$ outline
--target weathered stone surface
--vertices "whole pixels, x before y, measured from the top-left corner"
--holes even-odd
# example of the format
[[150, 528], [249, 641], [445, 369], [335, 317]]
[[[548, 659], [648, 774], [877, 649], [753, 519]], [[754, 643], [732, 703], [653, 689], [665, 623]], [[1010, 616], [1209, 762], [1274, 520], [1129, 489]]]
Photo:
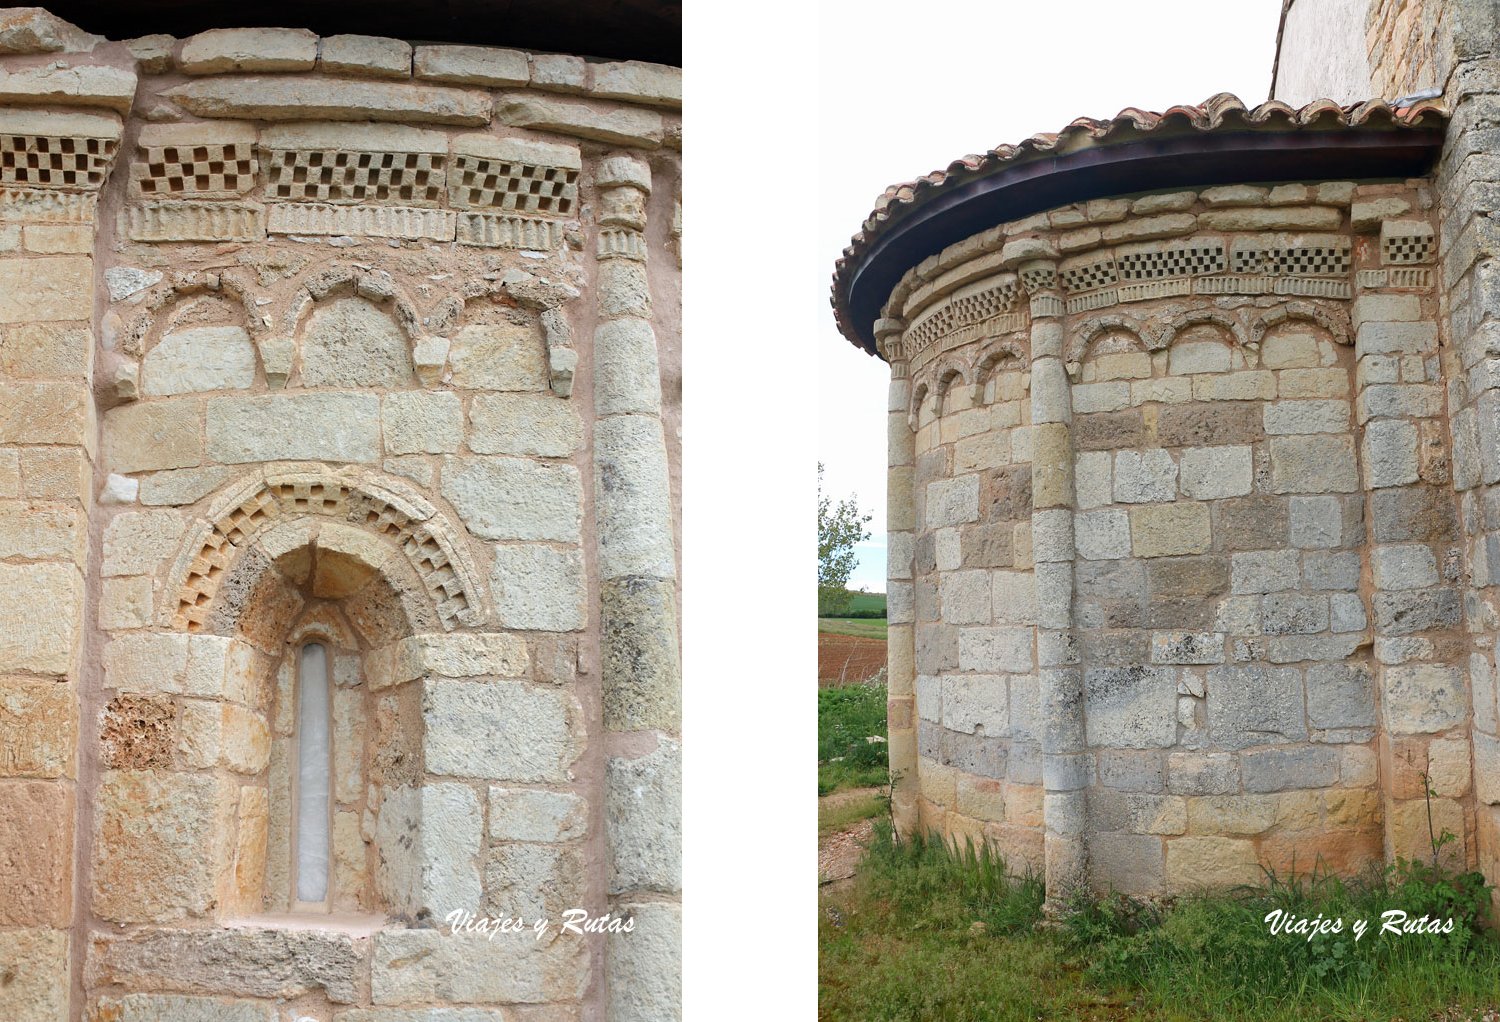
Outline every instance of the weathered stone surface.
[[1212, 541], [1208, 508], [1207, 504], [1178, 502], [1132, 508], [1130, 512], [1130, 521], [1133, 553], [1138, 557], [1154, 557], [1203, 553], [1210, 549]]
[[492, 87], [518, 86], [528, 84], [529, 72], [526, 54], [518, 50], [479, 46], [451, 45], [421, 45], [414, 49], [413, 70], [415, 78]]
[[1189, 795], [1224, 795], [1236, 792], [1239, 787], [1239, 774], [1237, 761], [1234, 756], [1223, 753], [1173, 753], [1168, 758], [1168, 789], [1174, 793]]
[[1168, 841], [1166, 851], [1166, 882], [1169, 890], [1187, 892], [1210, 887], [1229, 887], [1240, 884], [1257, 884], [1262, 880], [1254, 845], [1250, 840], [1220, 837], [1186, 836]]
[[153, 574], [160, 568], [162, 561], [175, 551], [182, 538], [184, 522], [176, 513], [169, 511], [145, 511], [141, 512], [123, 512], [114, 516], [105, 531], [101, 573], [106, 576], [140, 575]]
[[318, 36], [304, 29], [276, 28], [225, 28], [204, 31], [185, 40], [178, 61], [179, 68], [189, 74], [212, 74], [241, 71], [310, 71], [318, 59]]
[[92, 290], [93, 264], [91, 258], [80, 256], [55, 257], [26, 259], [0, 259], [0, 324], [78, 320], [92, 307]]
[[1166, 450], [1152, 449], [1143, 452], [1122, 451], [1115, 455], [1114, 472], [1114, 496], [1118, 503], [1149, 503], [1173, 500], [1176, 495], [1178, 467]]
[[449, 352], [453, 386], [464, 388], [510, 391], [545, 391], [548, 387], [548, 370], [544, 344], [537, 324], [467, 324], [453, 337]]
[[681, 70], [675, 67], [638, 61], [623, 61], [593, 64], [593, 94], [601, 97], [669, 107], [681, 107]]
[[488, 853], [485, 866], [485, 913], [498, 917], [511, 916], [531, 920], [542, 918], [560, 921], [564, 911], [580, 905], [585, 867], [581, 844], [555, 845], [527, 843], [512, 843], [493, 846]]
[[[123, 115], [130, 110], [137, 83], [136, 75], [132, 72], [104, 65], [75, 65], [59, 62], [51, 65], [0, 71], [0, 104], [23, 106], [37, 104], [107, 108]], [[96, 137], [118, 138], [119, 129], [117, 121], [113, 131]]]
[[495, 111], [496, 118], [503, 124], [552, 132], [617, 145], [654, 149], [660, 147], [664, 139], [662, 118], [657, 112], [626, 107], [608, 107], [576, 101], [548, 98], [520, 93], [504, 93]]
[[567, 841], [583, 837], [587, 828], [587, 801], [578, 795], [540, 790], [491, 786], [489, 790], [489, 835], [492, 839], [510, 841], [547, 842]]
[[102, 40], [53, 15], [40, 7], [14, 7], [0, 14], [0, 54], [26, 54], [62, 52], [75, 53], [91, 51]]
[[636, 759], [612, 757], [606, 763], [605, 816], [610, 852], [609, 890], [612, 895], [629, 891], [650, 890], [673, 892], [681, 890], [681, 749], [679, 744], [663, 737], [654, 751]]
[[74, 670], [77, 640], [83, 625], [83, 583], [78, 571], [71, 565], [56, 563], [15, 564], [0, 563], [0, 620], [6, 623], [0, 631], [0, 662], [9, 670], [61, 675], [69, 674]]
[[285, 120], [388, 121], [481, 126], [490, 122], [491, 104], [489, 96], [481, 92], [444, 87], [382, 82], [359, 82], [308, 75], [283, 78], [226, 76], [202, 79], [168, 90], [164, 95], [188, 111], [201, 117], [280, 121]]
[[537, 940], [529, 929], [517, 934], [502, 934], [491, 940], [483, 935], [455, 934], [433, 929], [386, 929], [375, 935], [371, 977], [372, 1000], [377, 1004], [497, 1002], [527, 1004], [555, 1000], [574, 1000], [581, 996], [588, 979], [586, 941], [551, 930], [550, 939]]
[[656, 727], [674, 731], [680, 723], [680, 671], [678, 654], [676, 600], [672, 582], [630, 577], [601, 583], [601, 679], [603, 683], [604, 722], [607, 729], [627, 731]]
[[586, 589], [582, 553], [576, 549], [562, 550], [535, 544], [497, 546], [490, 582], [497, 620], [503, 627], [549, 631], [570, 631], [584, 628], [586, 621]]
[[1340, 759], [1338, 749], [1325, 746], [1304, 746], [1290, 749], [1274, 749], [1246, 752], [1241, 757], [1241, 775], [1246, 792], [1272, 792], [1293, 789], [1327, 787], [1337, 783]]
[[1307, 736], [1303, 718], [1302, 673], [1294, 668], [1269, 668], [1258, 664], [1214, 667], [1208, 671], [1208, 717], [1210, 734], [1215, 744], [1228, 749], [1242, 749], [1257, 745], [1305, 740]]
[[958, 661], [961, 669], [991, 672], [1024, 673], [1033, 669], [1033, 629], [1025, 627], [1001, 627], [987, 628], [978, 627], [958, 629]]
[[424, 745], [427, 769], [433, 774], [513, 781], [569, 781], [569, 767], [582, 749], [578, 704], [567, 691], [536, 688], [520, 682], [493, 682], [482, 684], [434, 679], [423, 684]]
[[25, 777], [54, 778], [71, 774], [76, 731], [76, 693], [69, 685], [50, 679], [34, 679], [0, 674], [0, 777]]
[[411, 45], [401, 40], [353, 34], [322, 36], [318, 61], [319, 70], [330, 73], [355, 75], [363, 77], [405, 78], [411, 75], [413, 54]]
[[1354, 456], [1352, 437], [1345, 436], [1305, 435], [1274, 437], [1270, 444], [1272, 490], [1278, 493], [1306, 493], [1353, 492], [1359, 488], [1358, 473]]
[[[27, 323], [14, 326], [0, 334], [0, 367], [6, 374], [21, 379], [77, 381], [86, 377], [91, 361], [93, 338], [87, 326], [79, 324]], [[10, 397], [18, 393], [34, 393], [56, 395], [51, 399], [56, 402], [73, 388], [36, 388], [19, 387], [15, 390], [0, 391]], [[0, 423], [7, 421], [0, 416]]]
[[1181, 477], [1180, 484], [1183, 497], [1198, 500], [1243, 496], [1250, 493], [1252, 484], [1252, 452], [1250, 446], [1238, 445], [1184, 449], [1181, 453]]
[[68, 926], [71, 914], [74, 807], [72, 791], [60, 784], [41, 781], [0, 783], [0, 865], [0, 926]]
[[468, 440], [471, 450], [481, 454], [502, 454], [543, 457], [570, 457], [582, 442], [581, 422], [572, 402], [549, 395], [535, 394], [479, 394], [472, 399], [470, 410], [471, 431]]
[[473, 788], [461, 783], [433, 783], [414, 788], [404, 787], [387, 790], [375, 821], [375, 845], [381, 852], [376, 884], [395, 911], [412, 918], [423, 917], [438, 920], [456, 909], [477, 912], [481, 906], [482, 886], [478, 860], [484, 838], [482, 805]]
[[463, 437], [463, 406], [457, 395], [445, 392], [415, 391], [386, 395], [382, 400], [382, 426], [386, 453], [391, 454], [444, 454], [457, 452]]
[[1427, 733], [1441, 731], [1460, 722], [1466, 713], [1466, 691], [1461, 670], [1443, 665], [1418, 663], [1387, 666], [1382, 674], [1384, 691], [1383, 708], [1388, 727], [1395, 733]]
[[301, 393], [243, 397], [212, 398], [207, 403], [206, 433], [210, 458], [230, 463], [300, 459], [374, 463], [379, 459], [379, 398], [373, 394], [335, 393]]
[[147, 770], [106, 770], [96, 799], [97, 811], [93, 849], [93, 911], [103, 918], [121, 922], [161, 922], [206, 914], [215, 903], [216, 886], [228, 864], [226, 817], [237, 801], [233, 786], [204, 774], [177, 774]]
[[964, 675], [942, 677], [942, 722], [944, 727], [951, 731], [997, 737], [1008, 736], [1009, 698], [1004, 676], [991, 675]]
[[119, 998], [111, 997], [99, 999], [97, 1018], [111, 1022], [275, 1022], [275, 1008], [267, 1002], [229, 1001], [217, 998], [163, 994], [132, 994]]
[[669, 470], [663, 425], [655, 416], [625, 415], [606, 417], [596, 423], [594, 435], [594, 478], [596, 502], [598, 570], [601, 578], [612, 579], [633, 576], [667, 579], [676, 577]]
[[308, 319], [302, 333], [301, 379], [304, 386], [359, 387], [395, 387], [405, 385], [412, 377], [412, 364], [406, 335], [389, 314], [371, 302], [359, 297], [336, 298], [318, 307]]
[[84, 565], [87, 545], [87, 527], [81, 511], [65, 507], [39, 505], [29, 502], [0, 500], [0, 558], [32, 559], [36, 560], [55, 559], [71, 561], [81, 569]]
[[289, 998], [321, 989], [332, 1002], [343, 1005], [354, 1001], [359, 975], [365, 966], [362, 950], [350, 935], [326, 930], [235, 927], [200, 929], [137, 929], [127, 934], [96, 933], [89, 944], [86, 977], [93, 988], [117, 983], [139, 991], [178, 991], [226, 996]]
[[632, 932], [612, 939], [606, 946], [605, 969], [607, 981], [609, 1017], [618, 1022], [651, 1022], [682, 1017], [681, 990], [681, 907], [675, 904], [659, 902], [621, 903], [615, 909], [633, 920]]
[[64, 929], [41, 929], [0, 930], [0, 962], [5, 963], [5, 975], [10, 977], [9, 982], [0, 985], [0, 1012], [8, 1018], [30, 1022], [68, 1022], [70, 960], [69, 933]]
[[1085, 717], [1089, 744], [1120, 748], [1146, 748], [1171, 746], [1176, 740], [1177, 671], [1174, 667], [1124, 667], [1092, 668], [1085, 671]]
[[103, 460], [109, 470], [124, 473], [198, 466], [204, 457], [201, 401], [180, 399], [176, 400], [128, 404], [105, 412]]
[[420, 635], [404, 639], [366, 654], [364, 668], [366, 677], [374, 688], [385, 688], [425, 676], [464, 678], [487, 676], [506, 678], [525, 677], [530, 666], [526, 642], [516, 636], [501, 634], [455, 634], [451, 635]]
[[1375, 723], [1374, 681], [1369, 669], [1361, 664], [1319, 664], [1308, 667], [1306, 676], [1308, 720], [1312, 728], [1323, 729], [1372, 727]]
[[582, 489], [578, 470], [570, 465], [544, 465], [514, 458], [494, 457], [450, 457], [443, 459], [443, 491], [473, 533], [487, 539], [537, 540], [579, 543], [582, 514]]

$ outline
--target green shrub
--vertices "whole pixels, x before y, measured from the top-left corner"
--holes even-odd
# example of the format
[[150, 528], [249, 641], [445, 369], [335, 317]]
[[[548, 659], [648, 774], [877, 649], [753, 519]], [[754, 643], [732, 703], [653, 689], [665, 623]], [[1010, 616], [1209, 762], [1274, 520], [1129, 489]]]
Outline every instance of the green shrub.
[[[886, 738], [887, 724], [886, 706], [887, 690], [885, 686], [853, 685], [818, 689], [818, 730], [819, 794], [842, 788], [886, 784], [888, 765]], [[874, 736], [880, 741], [867, 741]]]

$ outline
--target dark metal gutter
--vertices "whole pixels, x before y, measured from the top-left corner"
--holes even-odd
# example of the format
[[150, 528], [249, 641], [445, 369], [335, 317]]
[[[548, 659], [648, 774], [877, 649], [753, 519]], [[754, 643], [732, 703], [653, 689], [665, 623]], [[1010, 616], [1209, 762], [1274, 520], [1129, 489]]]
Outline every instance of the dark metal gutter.
[[1304, 130], [1289, 132], [1252, 131], [1204, 133], [1086, 148], [1063, 156], [1034, 158], [933, 194], [886, 225], [870, 246], [842, 273], [849, 316], [845, 324], [868, 353], [877, 353], [872, 328], [893, 288], [910, 268], [952, 244], [994, 226], [1057, 207], [1091, 199], [1178, 188], [1286, 181], [1406, 179], [1425, 175], [1433, 166], [1443, 144], [1444, 130], [1441, 126], [1376, 130]]

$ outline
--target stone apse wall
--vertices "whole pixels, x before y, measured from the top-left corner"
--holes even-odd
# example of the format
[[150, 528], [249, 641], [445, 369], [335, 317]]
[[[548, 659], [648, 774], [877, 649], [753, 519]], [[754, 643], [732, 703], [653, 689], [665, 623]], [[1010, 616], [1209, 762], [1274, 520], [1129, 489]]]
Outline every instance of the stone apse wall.
[[1492, 553], [1470, 534], [1487, 513], [1475, 489], [1497, 473], [1497, 437], [1461, 396], [1469, 365], [1440, 340], [1443, 304], [1434, 186], [1427, 179], [1375, 184], [1323, 181], [1266, 186], [1239, 185], [1088, 201], [989, 229], [922, 261], [897, 284], [874, 331], [890, 365], [890, 739], [900, 825], [996, 843], [1016, 864], [1044, 868], [1052, 884], [1079, 877], [1139, 895], [1258, 880], [1260, 867], [1310, 870], [1318, 859], [1338, 871], [1430, 852], [1423, 773], [1431, 777], [1433, 825], [1458, 837], [1442, 851], [1450, 865], [1492, 864], [1483, 844], [1500, 791], [1495, 725], [1494, 610], [1480, 599]]
[[[680, 728], [676, 614], [680, 335], [679, 71], [663, 66], [283, 30], [235, 30], [105, 43], [34, 10], [0, 11], [0, 925], [0, 1017], [17, 1020], [410, 1022], [464, 1004], [463, 1022], [678, 1018]], [[445, 914], [553, 918], [548, 938], [450, 935]], [[559, 934], [560, 913], [574, 907], [633, 921], [631, 934]]]

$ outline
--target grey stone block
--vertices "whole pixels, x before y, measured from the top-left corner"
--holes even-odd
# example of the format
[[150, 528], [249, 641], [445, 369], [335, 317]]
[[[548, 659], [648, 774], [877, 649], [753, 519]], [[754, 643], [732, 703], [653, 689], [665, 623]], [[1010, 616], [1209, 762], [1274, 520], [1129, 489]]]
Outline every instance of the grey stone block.
[[1278, 593], [1265, 596], [1262, 601], [1262, 634], [1269, 635], [1306, 634], [1324, 631], [1329, 625], [1329, 611], [1327, 597], [1309, 595], [1301, 593]]
[[1085, 674], [1085, 702], [1088, 743], [1092, 746], [1123, 748], [1167, 747], [1176, 740], [1176, 694], [1178, 669], [1166, 667], [1131, 666], [1089, 669]]
[[610, 730], [627, 731], [655, 728], [675, 731], [680, 724], [680, 674], [674, 583], [655, 579], [628, 578], [601, 582], [601, 675], [605, 727]]
[[1315, 730], [1369, 727], [1375, 725], [1374, 679], [1368, 667], [1362, 664], [1338, 664], [1316, 664], [1308, 668], [1306, 675], [1308, 721]]
[[1271, 749], [1244, 753], [1241, 757], [1241, 772], [1245, 790], [1254, 794], [1287, 790], [1328, 787], [1338, 783], [1340, 754], [1337, 748], [1309, 746], [1292, 749]]
[[1303, 712], [1303, 682], [1301, 670], [1250, 664], [1215, 667], [1208, 671], [1207, 705], [1210, 735], [1213, 742], [1225, 749], [1242, 749], [1258, 745], [1306, 740], [1307, 734]]

